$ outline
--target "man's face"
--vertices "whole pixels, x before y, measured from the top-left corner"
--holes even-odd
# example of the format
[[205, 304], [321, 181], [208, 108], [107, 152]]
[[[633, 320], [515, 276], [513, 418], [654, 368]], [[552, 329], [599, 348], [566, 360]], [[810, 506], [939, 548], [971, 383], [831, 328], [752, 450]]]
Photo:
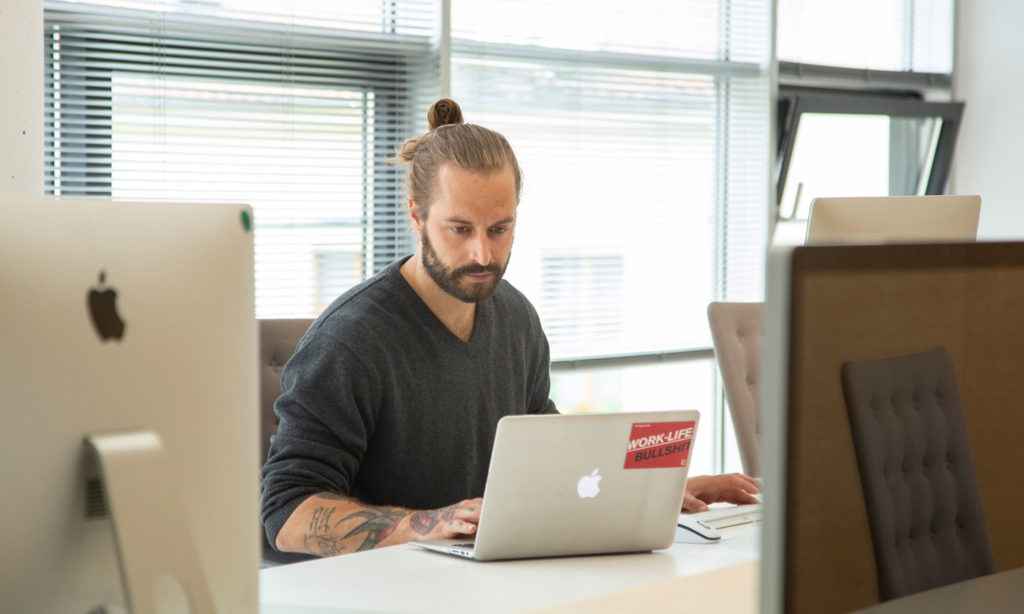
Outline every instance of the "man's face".
[[431, 278], [442, 290], [464, 302], [475, 303], [489, 298], [495, 291], [509, 261], [513, 238], [517, 200], [513, 173], [510, 167], [491, 173], [467, 171], [451, 164], [445, 164], [439, 170], [437, 191], [427, 219], [423, 220], [414, 206], [413, 218], [421, 235], [422, 263]]

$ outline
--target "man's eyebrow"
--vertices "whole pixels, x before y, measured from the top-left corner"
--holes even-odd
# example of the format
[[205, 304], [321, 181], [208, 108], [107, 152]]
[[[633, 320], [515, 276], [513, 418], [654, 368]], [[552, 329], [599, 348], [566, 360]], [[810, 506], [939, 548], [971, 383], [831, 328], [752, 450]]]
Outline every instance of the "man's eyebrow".
[[[465, 219], [454, 217], [445, 218], [446, 223], [458, 224], [463, 225], [472, 226], [473, 223]], [[511, 216], [489, 225], [494, 226], [510, 224], [515, 222], [515, 216]]]

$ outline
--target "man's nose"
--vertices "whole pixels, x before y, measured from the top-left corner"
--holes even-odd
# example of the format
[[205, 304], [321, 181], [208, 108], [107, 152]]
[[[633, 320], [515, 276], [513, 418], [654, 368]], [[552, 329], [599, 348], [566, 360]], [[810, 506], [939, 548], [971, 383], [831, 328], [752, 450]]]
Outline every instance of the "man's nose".
[[479, 233], [474, 239], [471, 246], [472, 252], [470, 255], [474, 262], [482, 266], [487, 266], [491, 260], [491, 247], [487, 233]]

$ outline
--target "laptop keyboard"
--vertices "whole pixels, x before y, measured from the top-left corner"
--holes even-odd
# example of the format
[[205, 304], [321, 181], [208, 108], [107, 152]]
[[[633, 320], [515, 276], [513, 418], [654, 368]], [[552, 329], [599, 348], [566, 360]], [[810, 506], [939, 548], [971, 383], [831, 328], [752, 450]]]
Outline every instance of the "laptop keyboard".
[[703, 521], [713, 528], [718, 529], [754, 522], [762, 520], [762, 503], [749, 504], [732, 506], [716, 507], [704, 512], [699, 512], [686, 515], [691, 518]]

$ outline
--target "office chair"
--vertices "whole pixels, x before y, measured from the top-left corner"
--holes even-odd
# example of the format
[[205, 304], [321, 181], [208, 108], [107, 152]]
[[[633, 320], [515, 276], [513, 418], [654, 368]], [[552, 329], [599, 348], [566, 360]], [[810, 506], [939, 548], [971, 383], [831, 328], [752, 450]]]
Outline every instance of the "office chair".
[[761, 475], [759, 450], [760, 420], [761, 358], [764, 334], [763, 303], [743, 303], [711, 302], [707, 310], [715, 355], [722, 378], [726, 401], [729, 407], [739, 448], [744, 473], [755, 476]]
[[[281, 372], [286, 362], [292, 355], [299, 341], [314, 319], [257, 319], [259, 343], [260, 428], [260, 467], [267, 459], [271, 436], [277, 433], [277, 421], [274, 411], [274, 403], [281, 393]], [[262, 563], [262, 567], [307, 560], [314, 557], [300, 554], [279, 552], [271, 547], [264, 534]]]
[[876, 560], [880, 600], [885, 600], [994, 572], [995, 568], [970, 451], [953, 359], [947, 348], [942, 347], [898, 357], [845, 363], [842, 368], [842, 382]]
[[274, 403], [281, 394], [281, 372], [286, 362], [292, 355], [299, 341], [314, 320], [313, 319], [258, 319], [259, 353], [260, 417], [260, 465], [266, 461], [271, 436], [277, 433], [277, 421], [274, 411]]

